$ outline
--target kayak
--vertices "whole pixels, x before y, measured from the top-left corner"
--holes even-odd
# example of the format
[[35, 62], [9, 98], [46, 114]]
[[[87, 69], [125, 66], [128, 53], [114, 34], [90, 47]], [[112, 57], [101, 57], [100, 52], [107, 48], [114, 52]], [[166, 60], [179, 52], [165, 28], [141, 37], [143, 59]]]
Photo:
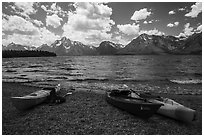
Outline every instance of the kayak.
[[106, 101], [110, 104], [116, 107], [126, 111], [142, 118], [147, 119], [151, 117], [151, 116], [157, 112], [157, 110], [163, 105], [160, 103], [153, 103], [148, 101], [141, 98], [132, 98], [131, 96], [122, 94], [120, 95], [113, 95], [111, 91], [107, 91], [106, 94]]
[[157, 113], [174, 119], [185, 122], [192, 122], [196, 120], [196, 111], [181, 104], [171, 99], [162, 97], [156, 96], [149, 94], [144, 94], [146, 93], [138, 95], [141, 96], [139, 97], [145, 98], [152, 102], [158, 103], [162, 103], [163, 105], [158, 109]]
[[50, 94], [51, 91], [54, 90], [56, 91], [54, 92], [59, 92], [60, 88], [60, 84], [59, 83], [56, 87], [52, 87], [42, 88], [42, 89], [32, 93], [31, 94], [20, 97], [11, 97], [11, 99], [13, 106], [14, 106], [19, 110], [25, 110], [29, 108], [33, 107], [39, 104], [44, 102]]

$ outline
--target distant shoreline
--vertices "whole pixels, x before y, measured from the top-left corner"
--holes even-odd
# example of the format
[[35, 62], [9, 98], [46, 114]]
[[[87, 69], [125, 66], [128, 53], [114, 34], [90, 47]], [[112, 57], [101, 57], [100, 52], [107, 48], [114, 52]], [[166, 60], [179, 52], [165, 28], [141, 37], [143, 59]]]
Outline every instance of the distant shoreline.
[[2, 55], [2, 58], [16, 58], [31, 57], [72, 57], [87, 56], [202, 56], [202, 52], [201, 54], [121, 54], [107, 55], [60, 55], [46, 56], [20, 56], [16, 57], [18, 56], [14, 57], [3, 57]]
[[57, 56], [55, 53], [46, 51], [30, 50], [3, 50], [2, 53], [2, 58], [13, 58], [28, 57], [53, 57]]

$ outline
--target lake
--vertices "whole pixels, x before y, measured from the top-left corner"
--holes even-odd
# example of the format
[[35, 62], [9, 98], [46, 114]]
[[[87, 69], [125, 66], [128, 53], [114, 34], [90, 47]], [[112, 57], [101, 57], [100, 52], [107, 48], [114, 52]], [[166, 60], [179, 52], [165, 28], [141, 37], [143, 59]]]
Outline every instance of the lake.
[[[184, 55], [180, 56], [176, 55], [138, 55], [131, 56], [125, 55], [127, 56], [68, 56], [50, 57], [28, 58], [2, 58], [2, 82], [19, 82], [28, 83], [34, 85], [52, 85], [57, 83], [61, 83], [65, 87], [69, 86], [73, 86], [77, 88], [95, 89], [106, 90], [112, 88], [116, 88], [121, 86], [125, 84], [134, 89], [147, 88], [147, 90], [151, 90], [152, 87], [157, 88], [161, 92], [172, 92], [171, 90], [165, 91], [167, 87], [163, 87], [166, 83], [170, 89], [172, 84], [177, 85], [183, 86], [184, 85], [189, 86], [202, 85], [202, 56], [190, 55]], [[184, 93], [195, 92], [197, 94], [201, 94], [202, 90], [196, 91], [183, 91]]]

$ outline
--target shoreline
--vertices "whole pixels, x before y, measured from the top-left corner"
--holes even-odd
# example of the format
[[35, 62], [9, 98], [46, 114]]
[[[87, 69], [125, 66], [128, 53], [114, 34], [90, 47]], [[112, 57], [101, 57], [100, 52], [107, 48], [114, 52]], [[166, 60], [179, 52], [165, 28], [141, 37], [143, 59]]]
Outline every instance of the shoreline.
[[[2, 135], [46, 135], [50, 134], [55, 135], [121, 135], [144, 135], [142, 134], [149, 135], [202, 135], [202, 95], [188, 95], [158, 94], [173, 99], [186, 106], [196, 110], [198, 115], [198, 120], [190, 124], [183, 123], [178, 121], [155, 114], [148, 120], [144, 120], [112, 106], [108, 104], [105, 100], [104, 94], [97, 94], [96, 92], [88, 90], [77, 89], [73, 94], [66, 97], [66, 102], [62, 104], [51, 106], [48, 104], [44, 103], [35, 107], [35, 108], [22, 112], [15, 109], [12, 105], [10, 101], [10, 96], [20, 96], [28, 94], [41, 88], [16, 83], [2, 82]], [[61, 92], [62, 95], [69, 91], [65, 87]]]

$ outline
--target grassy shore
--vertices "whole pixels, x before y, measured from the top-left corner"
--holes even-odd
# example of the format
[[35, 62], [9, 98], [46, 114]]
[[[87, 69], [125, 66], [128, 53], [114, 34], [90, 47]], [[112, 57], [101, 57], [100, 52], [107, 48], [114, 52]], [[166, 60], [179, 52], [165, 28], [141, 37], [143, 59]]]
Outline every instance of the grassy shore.
[[[31, 135], [35, 134], [46, 135], [51, 135], [55, 134], [60, 135], [113, 135], [117, 134], [124, 135], [142, 134], [151, 135], [166, 135], [170, 134], [179, 135], [202, 135], [202, 95], [172, 95], [164, 94], [164, 96], [171, 98], [191, 108], [196, 110], [198, 114], [198, 120], [191, 124], [188, 124], [173, 120], [156, 114], [148, 120], [144, 120], [128, 113], [124, 111], [118, 109], [108, 104], [105, 100], [104, 94], [98, 94], [94, 92], [90, 91], [84, 92], [76, 89], [76, 90], [73, 94], [66, 97], [66, 102], [62, 104], [56, 105], [50, 105], [45, 103], [37, 106], [34, 108], [27, 111], [22, 112], [17, 110], [12, 105], [10, 98], [12, 96], [18, 96], [25, 95], [32, 92], [40, 88], [35, 87], [22, 85], [17, 83], [2, 83], [2, 135]], [[62, 95], [68, 92], [65, 88], [61, 92]]]

